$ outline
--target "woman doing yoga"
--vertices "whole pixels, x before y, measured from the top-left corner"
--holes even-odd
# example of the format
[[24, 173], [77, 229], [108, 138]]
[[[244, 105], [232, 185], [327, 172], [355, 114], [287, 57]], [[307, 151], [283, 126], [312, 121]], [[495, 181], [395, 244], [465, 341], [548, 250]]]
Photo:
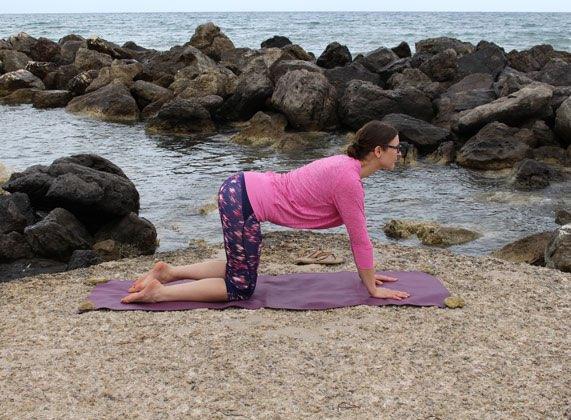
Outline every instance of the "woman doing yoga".
[[[129, 294], [122, 299], [123, 303], [142, 302], [177, 301], [183, 300], [215, 302], [249, 299], [253, 293], [256, 285], [262, 238], [259, 222], [268, 221], [279, 225], [296, 228], [325, 229], [345, 224], [349, 237], [352, 251], [359, 276], [372, 297], [402, 300], [408, 297], [409, 293], [376, 287], [383, 282], [398, 280], [391, 277], [375, 274], [373, 256], [373, 247], [368, 235], [364, 207], [364, 190], [361, 180], [379, 170], [392, 170], [400, 155], [401, 148], [397, 131], [393, 127], [372, 120], [357, 131], [354, 143], [349, 146], [346, 155], [338, 155], [320, 159], [287, 173], [261, 172], [245, 172], [232, 175], [220, 187], [218, 198], [219, 210], [223, 229], [226, 261], [212, 260], [184, 266], [171, 266], [163, 262], [157, 262], [151, 270], [136, 280], [129, 290]], [[165, 286], [168, 282], [182, 279], [192, 279], [197, 281]]]

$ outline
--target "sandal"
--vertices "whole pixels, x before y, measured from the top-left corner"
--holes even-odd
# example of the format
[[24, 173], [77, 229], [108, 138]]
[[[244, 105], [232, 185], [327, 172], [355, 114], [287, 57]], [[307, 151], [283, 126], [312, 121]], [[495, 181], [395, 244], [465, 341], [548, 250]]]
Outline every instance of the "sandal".
[[295, 260], [295, 264], [300, 265], [313, 264], [332, 265], [336, 265], [344, 263], [346, 261], [342, 258], [337, 258], [333, 252], [327, 251], [323, 251], [319, 250], [311, 253], [303, 257], [300, 257]]

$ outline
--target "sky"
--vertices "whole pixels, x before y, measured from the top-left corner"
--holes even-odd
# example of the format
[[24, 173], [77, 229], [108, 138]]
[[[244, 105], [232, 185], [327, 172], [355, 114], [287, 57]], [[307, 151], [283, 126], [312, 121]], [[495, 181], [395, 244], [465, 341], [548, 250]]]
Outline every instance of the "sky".
[[411, 0], [387, 0], [383, 1], [361, 0], [291, 0], [287, 1], [247, 0], [238, 1], [226, 0], [194, 1], [170, 0], [166, 2], [162, 2], [143, 0], [100, 0], [92, 2], [73, 0], [48, 1], [44, 0], [33, 0], [19, 1], [1, 0], [0, 5], [0, 14], [5, 13], [94, 13], [133, 12], [196, 12], [269, 11], [428, 11], [433, 12], [440, 11], [465, 12], [469, 11], [512, 12], [571, 12], [571, 1], [557, 0], [508, 0], [504, 1], [496, 0], [481, 0], [469, 3], [456, 0], [433, 0], [429, 1]]

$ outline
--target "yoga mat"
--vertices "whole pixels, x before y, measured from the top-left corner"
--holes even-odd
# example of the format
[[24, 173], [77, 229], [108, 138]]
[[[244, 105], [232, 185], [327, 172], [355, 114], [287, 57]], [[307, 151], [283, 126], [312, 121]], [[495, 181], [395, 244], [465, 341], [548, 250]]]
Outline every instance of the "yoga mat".
[[[379, 273], [398, 278], [397, 282], [386, 282], [381, 286], [391, 289], [409, 292], [411, 297], [403, 300], [371, 298], [356, 272], [314, 273], [295, 273], [276, 276], [259, 275], [255, 292], [249, 300], [217, 303], [182, 301], [122, 304], [119, 300], [127, 294], [132, 280], [113, 280], [96, 286], [90, 294], [89, 299], [97, 309], [162, 311], [184, 310], [202, 308], [222, 309], [230, 307], [249, 309], [267, 308], [301, 310], [316, 309], [325, 309], [363, 305], [377, 306], [386, 305], [443, 306], [444, 299], [450, 295], [439, 279], [422, 272], [393, 271]], [[181, 280], [167, 284], [185, 283], [192, 280]]]

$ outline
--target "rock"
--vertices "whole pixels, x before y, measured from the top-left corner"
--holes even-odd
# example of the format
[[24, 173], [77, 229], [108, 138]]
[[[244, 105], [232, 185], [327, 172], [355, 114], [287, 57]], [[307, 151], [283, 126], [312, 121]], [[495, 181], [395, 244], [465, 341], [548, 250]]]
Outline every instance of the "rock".
[[130, 51], [122, 48], [116, 44], [110, 42], [98, 37], [93, 37], [86, 40], [87, 48], [90, 50], [95, 51], [102, 54], [107, 55], [114, 59], [130, 59], [134, 58], [134, 54]]
[[422, 87], [432, 83], [431, 79], [424, 73], [418, 69], [408, 68], [399, 73], [394, 74], [388, 79], [387, 84], [387, 88], [392, 89], [407, 87], [414, 87], [422, 90]]
[[60, 54], [62, 63], [67, 64], [71, 64], [75, 62], [77, 54], [80, 48], [87, 49], [87, 44], [85, 40], [70, 40], [61, 45], [60, 50]]
[[266, 40], [261, 43], [261, 48], [281, 48], [292, 43], [287, 37], [281, 36], [276, 35]]
[[29, 71], [33, 74], [40, 79], [44, 79], [48, 74], [57, 70], [59, 66], [55, 63], [51, 62], [28, 61], [24, 69]]
[[212, 114], [216, 112], [222, 105], [224, 101], [222, 97], [215, 95], [208, 95], [196, 99], [199, 104]]
[[387, 114], [381, 121], [394, 127], [399, 133], [399, 138], [407, 143], [411, 143], [418, 148], [421, 153], [425, 153], [433, 151], [443, 142], [448, 140], [452, 133], [448, 130], [434, 126], [422, 120], [403, 114]]
[[210, 22], [198, 26], [189, 43], [192, 46], [200, 50], [205, 54], [216, 61], [220, 61], [223, 52], [234, 49], [235, 47], [231, 40], [222, 32], [219, 27]]
[[25, 236], [21, 233], [15, 231], [5, 234], [0, 233], [0, 262], [12, 261], [24, 258], [29, 258], [33, 257], [33, 253], [32, 249], [26, 241]]
[[1, 186], [6, 182], [7, 182], [12, 172], [8, 167], [1, 162], [0, 161], [0, 195], [1, 195], [6, 192], [1, 188]]
[[112, 221], [101, 228], [95, 235], [96, 243], [111, 239], [121, 246], [121, 258], [142, 255], [149, 255], [153, 254], [158, 246], [157, 233], [155, 228], [152, 223], [134, 213], [131, 213], [119, 219]]
[[99, 256], [103, 261], [108, 261], [117, 260], [122, 258], [121, 253], [121, 248], [119, 244], [113, 240], [109, 239], [103, 241], [97, 242], [93, 245], [93, 249]]
[[459, 56], [460, 56], [472, 53], [475, 49], [474, 45], [468, 42], [463, 42], [457, 39], [446, 37], [440, 37], [434, 38], [425, 39], [415, 43], [416, 52], [421, 53], [427, 53], [433, 55], [440, 53], [448, 49], [454, 49]]
[[26, 194], [17, 192], [13, 194], [0, 196], [0, 234], [4, 234], [12, 232], [23, 232], [26, 226], [35, 223], [35, 216], [31, 206], [29, 198]]
[[165, 102], [171, 99], [174, 94], [169, 90], [153, 83], [140, 80], [136, 80], [130, 90], [130, 92], [136, 101], [138, 106], [141, 110], [153, 102], [161, 100]]
[[455, 296], [448, 296], [450, 297], [445, 298], [443, 302], [446, 307], [450, 309], [453, 309], [462, 308], [465, 306], [465, 302], [461, 297]]
[[516, 164], [512, 172], [510, 182], [516, 189], [525, 191], [542, 189], [548, 186], [551, 180], [558, 179], [560, 178], [560, 174], [548, 165], [531, 159], [524, 159]]
[[8, 37], [8, 42], [13, 50], [19, 51], [25, 53], [29, 55], [32, 48], [37, 41], [37, 39], [31, 36], [24, 32], [21, 32], [16, 35]]
[[397, 46], [390, 49], [400, 58], [404, 58], [411, 57], [411, 51], [410, 47], [407, 43], [403, 41]]
[[427, 160], [433, 163], [440, 165], [448, 165], [454, 162], [456, 156], [455, 145], [453, 141], [442, 142], [438, 147], [437, 150], [428, 156], [427, 155]]
[[535, 160], [554, 165], [558, 165], [567, 166], [570, 162], [565, 149], [557, 146], [544, 146], [536, 148], [532, 152]]
[[176, 98], [165, 103], [156, 116], [150, 119], [147, 126], [147, 130], [151, 133], [190, 134], [195, 134], [210, 133], [215, 131], [215, 127], [212, 121], [209, 111], [204, 108], [197, 99], [182, 99]]
[[430, 229], [417, 233], [417, 235], [423, 244], [427, 245], [445, 247], [467, 243], [477, 239], [480, 235], [476, 232], [471, 231], [467, 229], [455, 227], [436, 227], [438, 228]]
[[429, 98], [417, 89], [412, 88], [389, 90], [384, 90], [378, 86], [366, 81], [354, 80], [348, 84], [344, 95], [340, 100], [338, 112], [341, 119], [344, 124], [349, 127], [356, 130], [369, 121], [377, 119], [380, 120], [385, 116], [392, 113], [397, 113], [406, 114], [427, 121], [431, 121], [433, 115], [432, 104]]
[[549, 231], [534, 234], [520, 239], [506, 245], [500, 249], [491, 253], [491, 256], [507, 261], [518, 263], [524, 263], [539, 266], [545, 266], [544, 256], [546, 248], [549, 243], [554, 236], [554, 232]]
[[263, 56], [260, 51], [247, 48], [235, 48], [235, 49], [226, 51], [222, 54], [221, 58], [220, 65], [225, 67], [229, 69], [237, 75], [240, 75], [252, 60], [258, 57]]
[[[292, 44], [286, 46], [281, 49], [283, 54], [283, 59], [296, 60], [308, 61], [315, 62], [315, 58], [313, 54], [307, 52], [300, 46], [296, 44]], [[269, 67], [274, 63], [272, 62], [268, 62], [265, 64]]]
[[460, 133], [465, 133], [476, 130], [486, 124], [494, 121], [498, 121], [506, 123], [517, 123], [533, 117], [540, 117], [549, 112], [549, 102], [552, 96], [552, 90], [548, 87], [544, 85], [528, 85], [519, 91], [507, 97], [503, 97], [494, 101], [460, 113], [458, 119], [453, 128]]
[[545, 66], [550, 59], [555, 57], [555, 53], [553, 47], [550, 45], [537, 45], [529, 49], [519, 52], [515, 50], [510, 51], [507, 55], [508, 65], [512, 68], [524, 73], [526, 72], [539, 71]]
[[52, 108], [65, 107], [72, 98], [72, 94], [66, 90], [51, 90], [49, 91], [40, 91], [35, 93], [32, 100], [33, 106], [36, 108]]
[[513, 69], [507, 66], [500, 74], [498, 77], [497, 82], [494, 83], [494, 89], [498, 97], [508, 96], [513, 93], [518, 91], [527, 85], [533, 82], [533, 80], [525, 74]]
[[66, 90], [72, 79], [77, 76], [81, 72], [73, 65], [64, 65], [59, 67], [56, 71], [48, 73], [44, 79], [44, 83], [47, 89], [52, 90]]
[[555, 146], [559, 147], [560, 145], [555, 138], [553, 131], [548, 127], [545, 121], [539, 120], [533, 120], [528, 123], [523, 125], [523, 127], [528, 128], [532, 131], [533, 140], [531, 143], [527, 143], [532, 147], [535, 148], [547, 146]]
[[185, 79], [175, 79], [175, 81], [170, 87], [180, 98], [185, 99], [214, 95], [226, 98], [235, 93], [238, 79], [231, 70], [222, 67], [210, 69], [200, 74], [191, 80]]
[[85, 227], [77, 220], [73, 214], [62, 208], [55, 208], [43, 219], [37, 223], [25, 228], [24, 234], [28, 242], [36, 254], [46, 257], [61, 261], [68, 261], [75, 249], [90, 249], [93, 239]]
[[60, 45], [44, 37], [40, 37], [30, 48], [29, 56], [35, 61], [44, 62], [54, 62], [59, 61], [60, 55]]
[[59, 39], [58, 42], [59, 45], [63, 45], [68, 42], [71, 41], [85, 41], [85, 38], [79, 35], [75, 34], [69, 34]]
[[368, 70], [374, 73], [378, 73], [382, 68], [391, 63], [398, 60], [399, 58], [393, 51], [389, 49], [384, 47], [379, 48], [366, 54], [360, 63]]
[[[555, 132], [561, 141], [563, 145], [567, 146], [571, 144], [571, 96], [564, 101], [558, 109], [556, 113], [555, 126]], [[1, 76], [0, 81], [1, 81], [4, 76]]]
[[49, 259], [37, 258], [25, 258], [4, 264], [0, 264], [0, 281], [5, 281], [28, 276], [34, 276], [45, 273], [54, 273], [64, 271], [66, 270], [67, 264], [62, 262]]
[[27, 70], [19, 70], [10, 72], [0, 76], [0, 96], [5, 96], [16, 91], [17, 90], [27, 88], [33, 88], [41, 90], [45, 89], [45, 86], [42, 81]]
[[559, 87], [554, 87], [553, 92], [553, 96], [551, 100], [551, 106], [555, 114], [557, 110], [565, 100], [571, 96], [571, 86], [557, 86]]
[[545, 257], [546, 267], [553, 268], [566, 272], [571, 272], [571, 224], [566, 224], [558, 229], [550, 243], [548, 245], [545, 252]]
[[400, 143], [403, 149], [402, 158], [397, 161], [397, 166], [402, 167], [410, 167], [418, 165], [418, 158], [419, 156], [418, 149], [412, 144], [403, 141]]
[[554, 86], [571, 86], [571, 63], [557, 58], [556, 58], [549, 61], [543, 68], [535, 79], [538, 81]]
[[270, 74], [270, 78], [275, 85], [282, 76], [290, 71], [297, 70], [306, 70], [310, 72], [320, 73], [323, 74], [324, 70], [316, 64], [307, 61], [299, 60], [279, 60], [272, 65], [269, 69]]
[[279, 79], [272, 96], [271, 100], [274, 107], [284, 113], [293, 127], [304, 130], [317, 131], [334, 127], [336, 123], [336, 93], [335, 89], [323, 74], [301, 70], [295, 70], [287, 73]]
[[330, 83], [336, 88], [337, 98], [339, 99], [344, 95], [347, 85], [354, 80], [360, 80], [370, 82], [375, 85], [381, 85], [382, 83], [379, 75], [368, 70], [361, 64], [357, 63], [351, 63], [349, 65], [326, 70], [325, 75]]
[[97, 70], [88, 70], [80, 73], [75, 76], [69, 81], [67, 85], [67, 89], [75, 96], [79, 96], [84, 94], [88, 86], [98, 77], [99, 71]]
[[13, 72], [19, 70], [25, 69], [27, 65], [32, 59], [22, 52], [10, 50], [0, 50], [0, 59], [3, 63], [4, 72], [8, 73]]
[[555, 222], [559, 225], [565, 225], [571, 223], [571, 211], [564, 209], [559, 209], [556, 211], [556, 215]]
[[485, 126], [474, 136], [468, 140], [460, 150], [457, 156], [457, 162], [462, 166], [483, 170], [498, 170], [512, 167], [514, 163], [523, 160], [531, 154], [530, 147], [515, 137], [518, 130], [513, 129], [502, 123], [493, 122]]
[[458, 79], [462, 78], [473, 73], [489, 73], [494, 79], [507, 66], [507, 59], [503, 50], [503, 49], [492, 43], [480, 43], [474, 52], [464, 55], [458, 59]]
[[24, 89], [19, 89], [6, 96], [0, 98], [0, 104], [9, 105], [31, 104], [34, 96], [36, 92], [39, 92], [39, 90], [35, 88], [22, 88]]
[[265, 146], [274, 145], [282, 139], [285, 134], [285, 128], [287, 124], [287, 120], [285, 116], [281, 114], [268, 114], [260, 111], [255, 114], [248, 122], [248, 125], [238, 133], [233, 136], [231, 140], [240, 144], [244, 144], [256, 146]]
[[70, 101], [66, 107], [67, 111], [76, 114], [106, 121], [115, 122], [121, 122], [125, 123], [138, 121], [139, 117], [139, 110], [136, 102], [126, 87], [119, 81], [113, 81], [104, 87], [98, 90], [75, 98]]
[[327, 45], [325, 50], [320, 56], [317, 60], [316, 64], [321, 67], [329, 69], [336, 67], [341, 67], [351, 63], [352, 57], [350, 52], [347, 46], [339, 44], [338, 42], [334, 42]]
[[406, 69], [410, 68], [410, 58], [405, 58], [403, 59], [399, 59], [390, 63], [383, 67], [378, 71], [379, 76], [380, 76], [382, 81], [385, 82], [391, 77], [395, 74], [401, 73]]
[[91, 311], [96, 310], [96, 308], [92, 301], [86, 300], [79, 304], [77, 311], [78, 314], [80, 314]]
[[454, 49], [449, 49], [435, 55], [421, 64], [419, 69], [433, 80], [441, 82], [452, 80], [456, 76], [457, 70], [457, 54]]
[[141, 52], [150, 51], [150, 50], [141, 46], [140, 46], [133, 41], [126, 41], [122, 46], [123, 49], [127, 49], [136, 52]]
[[433, 57], [433, 54], [418, 52], [416, 52], [411, 58], [411, 59], [410, 63], [412, 68], [418, 68], [426, 61]]
[[387, 237], [397, 239], [407, 239], [413, 235], [435, 229], [439, 226], [432, 222], [428, 222], [410, 221], [393, 219], [384, 225], [383, 230]]
[[82, 71], [93, 70], [100, 70], [101, 68], [111, 66], [113, 59], [110, 55], [99, 52], [91, 49], [83, 48], [79, 48], [76, 53], [74, 64], [77, 69]]
[[[91, 154], [78, 154], [59, 158], [53, 161], [53, 165], [71, 163], [96, 170], [102, 172], [119, 176], [130, 182], [128, 178], [120, 168], [107, 159], [97, 155]], [[124, 213], [116, 213], [121, 215]], [[132, 191], [128, 192], [132, 194]]]
[[85, 89], [85, 93], [90, 93], [110, 84], [108, 83], [119, 81], [129, 88], [133, 84], [133, 80], [143, 72], [143, 68], [142, 64], [134, 60], [114, 60], [110, 67], [101, 68], [96, 79], [94, 79], [90, 85]]
[[98, 253], [92, 250], [75, 250], [72, 254], [70, 258], [67, 266], [67, 270], [72, 270], [80, 268], [84, 268], [102, 263], [103, 259], [101, 257]]

